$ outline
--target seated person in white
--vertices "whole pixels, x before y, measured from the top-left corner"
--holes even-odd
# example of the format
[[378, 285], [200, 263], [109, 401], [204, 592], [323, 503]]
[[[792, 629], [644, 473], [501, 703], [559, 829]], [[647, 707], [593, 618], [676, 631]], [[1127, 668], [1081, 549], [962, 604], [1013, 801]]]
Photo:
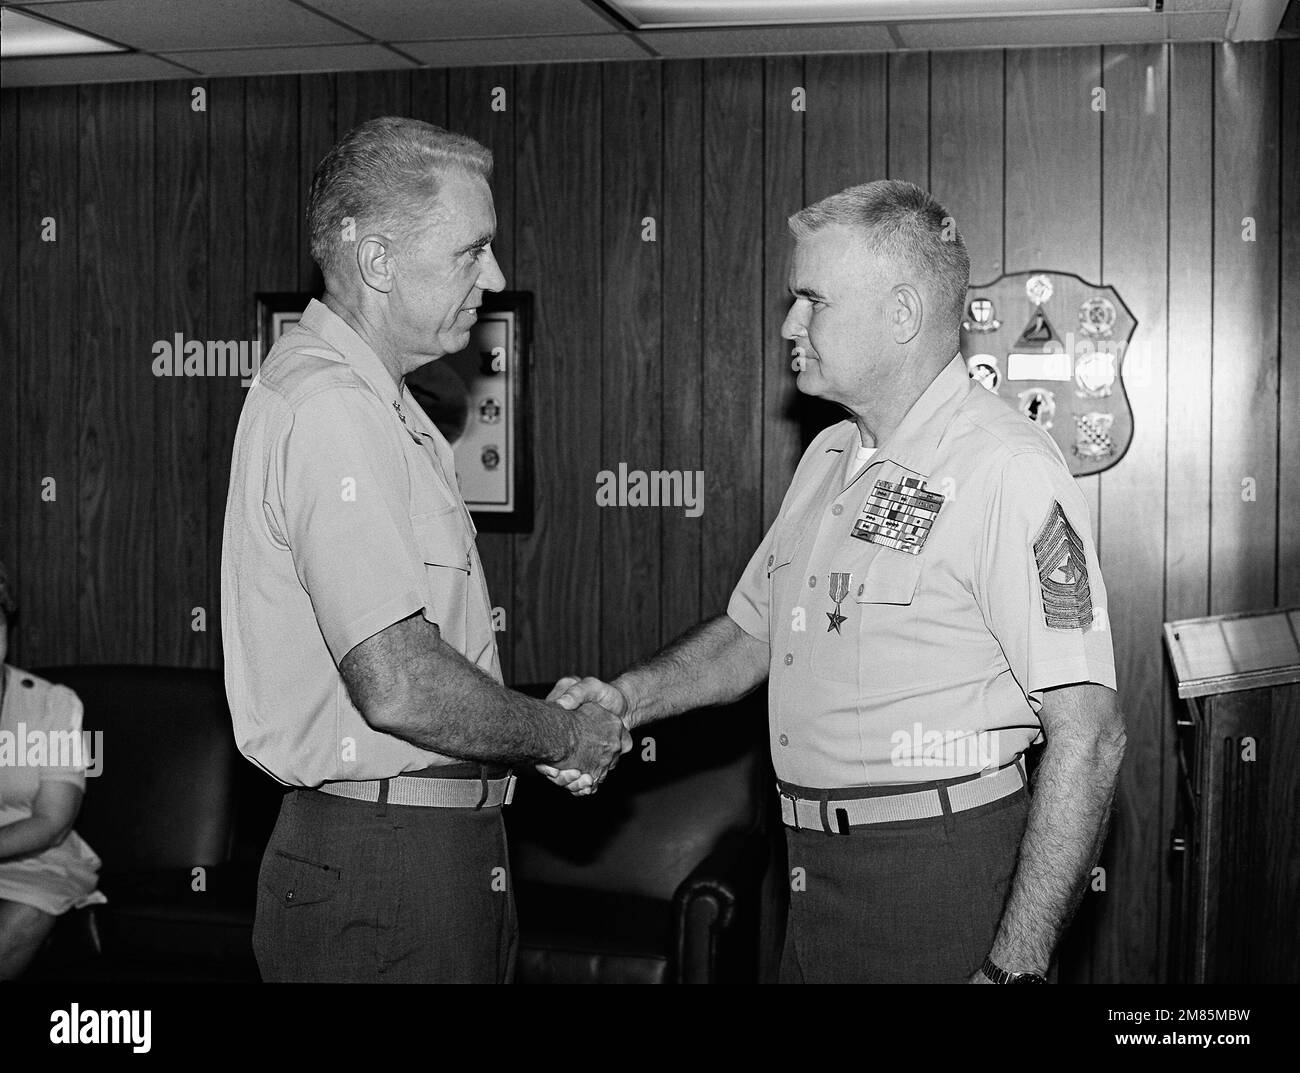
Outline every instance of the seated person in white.
[[[100, 859], [72, 829], [80, 808], [85, 786], [84, 749], [77, 764], [68, 764], [67, 730], [81, 736], [83, 706], [72, 690], [46, 681], [7, 665], [8, 637], [15, 606], [4, 569], [0, 563], [0, 981], [18, 979], [28, 967], [61, 914], [72, 908], [107, 901], [96, 888]], [[44, 741], [45, 748], [31, 748], [36, 741]]]

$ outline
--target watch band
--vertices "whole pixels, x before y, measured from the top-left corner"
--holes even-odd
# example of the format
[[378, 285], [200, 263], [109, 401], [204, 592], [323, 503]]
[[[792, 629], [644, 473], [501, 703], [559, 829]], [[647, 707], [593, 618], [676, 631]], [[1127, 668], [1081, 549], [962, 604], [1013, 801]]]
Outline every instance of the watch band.
[[1009, 972], [996, 965], [989, 956], [986, 956], [980, 970], [989, 980], [996, 984], [1046, 984], [1046, 977], [1030, 972]]

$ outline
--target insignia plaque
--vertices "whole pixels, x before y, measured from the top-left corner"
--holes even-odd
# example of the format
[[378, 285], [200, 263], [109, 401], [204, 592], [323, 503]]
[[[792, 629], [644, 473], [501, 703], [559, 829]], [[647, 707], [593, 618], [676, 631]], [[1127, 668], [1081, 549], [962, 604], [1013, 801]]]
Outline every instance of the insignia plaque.
[[1075, 477], [1100, 472], [1119, 462], [1133, 439], [1133, 416], [1123, 382], [1124, 356], [1138, 322], [1113, 287], [1096, 285], [1069, 273], [1039, 270], [1005, 275], [990, 282], [972, 286], [968, 292], [967, 318], [962, 323], [962, 350], [970, 377], [1036, 422], [1054, 438]]
[[969, 377], [997, 395], [1001, 379], [997, 355], [987, 354], [976, 354], [966, 358]]
[[1019, 392], [1019, 411], [1045, 429], [1051, 429], [1056, 408], [1053, 392], [1049, 390], [1038, 388], [1032, 388]]
[[1108, 459], [1114, 452], [1114, 444], [1110, 432], [1114, 420], [1111, 414], [1092, 412], [1074, 415], [1076, 427], [1076, 436], [1073, 449], [1076, 456], [1087, 460]]
[[1050, 276], [1043, 274], [1036, 274], [1029, 277], [1026, 283], [1026, 292], [1030, 300], [1039, 307], [1051, 299], [1054, 289]]
[[1112, 302], [1104, 296], [1094, 296], [1084, 301], [1080, 307], [1079, 318], [1081, 330], [1089, 336], [1097, 338], [1110, 338], [1116, 319], [1116, 311]]
[[1079, 353], [1075, 359], [1074, 377], [1079, 393], [1084, 397], [1093, 398], [1109, 396], [1116, 377], [1116, 362], [1115, 355], [1107, 350]]
[[998, 330], [1001, 326], [1001, 322], [994, 317], [994, 306], [991, 300], [981, 297], [972, 299], [968, 306], [968, 320], [963, 322], [963, 330], [973, 333], [985, 333]]

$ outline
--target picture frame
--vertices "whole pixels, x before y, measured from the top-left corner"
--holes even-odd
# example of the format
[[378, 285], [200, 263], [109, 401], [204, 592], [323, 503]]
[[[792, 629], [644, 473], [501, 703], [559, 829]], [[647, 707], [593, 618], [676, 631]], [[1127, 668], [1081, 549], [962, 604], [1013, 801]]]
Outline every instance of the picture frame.
[[[468, 345], [459, 352], [434, 360], [405, 377], [409, 392], [452, 447], [461, 494], [478, 530], [491, 532], [531, 532], [534, 515], [530, 438], [531, 409], [528, 382], [532, 360], [533, 294], [525, 291], [505, 291], [497, 293], [484, 292]], [[263, 361], [285, 330], [297, 323], [309, 302], [320, 295], [307, 292], [265, 292], [255, 295], [257, 336]]]

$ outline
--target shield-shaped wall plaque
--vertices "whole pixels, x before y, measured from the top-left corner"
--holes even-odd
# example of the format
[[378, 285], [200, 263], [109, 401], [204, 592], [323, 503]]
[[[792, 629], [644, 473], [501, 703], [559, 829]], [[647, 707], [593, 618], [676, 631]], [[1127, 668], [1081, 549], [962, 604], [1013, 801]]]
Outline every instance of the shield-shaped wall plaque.
[[1057, 443], [1075, 477], [1100, 472], [1119, 462], [1132, 440], [1133, 416], [1123, 382], [1124, 356], [1138, 322], [1113, 287], [1092, 284], [1071, 273], [1042, 270], [1004, 275], [988, 283], [970, 287], [961, 337], [962, 351], [973, 378], [1040, 425]]

